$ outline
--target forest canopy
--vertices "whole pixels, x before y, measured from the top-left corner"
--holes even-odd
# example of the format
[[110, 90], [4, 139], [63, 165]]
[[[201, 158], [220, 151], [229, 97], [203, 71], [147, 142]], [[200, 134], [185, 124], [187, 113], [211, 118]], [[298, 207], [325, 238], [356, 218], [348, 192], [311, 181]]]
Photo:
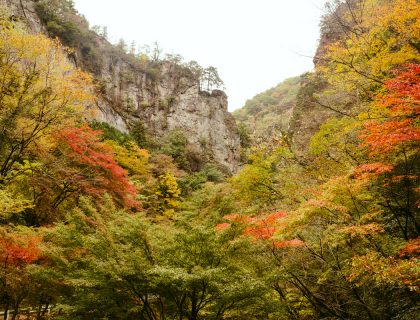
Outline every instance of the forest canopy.
[[[420, 121], [420, 6], [417, 0], [348, 0], [328, 2], [314, 71], [288, 80], [248, 101], [245, 107], [236, 113], [242, 140], [242, 167], [233, 175], [228, 175], [210, 154], [200, 154], [189, 142], [187, 133], [180, 129], [170, 130], [160, 138], [153, 137], [140, 120], [124, 133], [97, 118], [101, 87], [93, 69], [81, 70], [71, 63], [73, 40], [81, 36], [73, 26], [80, 22], [64, 25], [63, 16], [76, 14], [71, 1], [42, 1], [35, 2], [49, 34], [59, 38], [31, 33], [4, 8], [0, 12], [0, 308], [5, 318], [18, 319], [28, 315], [34, 319], [280, 319], [415, 319], [419, 316], [420, 190]], [[66, 42], [59, 34], [76, 35]], [[250, 131], [253, 122], [260, 124]]]

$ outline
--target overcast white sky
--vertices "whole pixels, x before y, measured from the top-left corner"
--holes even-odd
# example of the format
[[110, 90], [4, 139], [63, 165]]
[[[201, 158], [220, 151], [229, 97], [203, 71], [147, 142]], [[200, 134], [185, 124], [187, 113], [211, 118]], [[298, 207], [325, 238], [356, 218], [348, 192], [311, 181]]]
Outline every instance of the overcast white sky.
[[323, 10], [325, 0], [213, 0], [209, 1], [199, 0], [75, 0], [76, 7], [81, 14], [85, 15], [91, 25], [107, 26], [110, 39], [116, 43], [121, 37], [129, 43], [134, 40], [139, 44], [151, 44], [156, 40], [166, 52], [181, 54], [187, 61], [195, 60], [205, 67], [211, 65], [216, 67], [227, 88], [230, 111], [242, 107], [247, 99], [274, 86], [286, 78], [298, 75], [313, 68], [312, 59], [304, 56], [313, 56], [319, 37], [319, 23]]

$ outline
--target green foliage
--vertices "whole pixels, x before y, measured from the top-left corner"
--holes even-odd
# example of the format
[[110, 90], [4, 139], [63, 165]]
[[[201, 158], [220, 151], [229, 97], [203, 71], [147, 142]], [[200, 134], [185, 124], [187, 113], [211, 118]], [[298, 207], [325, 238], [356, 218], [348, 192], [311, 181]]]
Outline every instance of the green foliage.
[[185, 156], [185, 149], [188, 143], [188, 139], [182, 129], [173, 129], [164, 137], [162, 146], [161, 148], [162, 152], [171, 156], [180, 164], [184, 164], [186, 161]]
[[[205, 153], [206, 141], [201, 138], [201, 152], [191, 146], [185, 133], [178, 129], [169, 132], [158, 144], [150, 140], [143, 123], [134, 123], [129, 136], [104, 123], [93, 122], [94, 131], [85, 124], [79, 107], [93, 105], [91, 78], [70, 66], [59, 43], [38, 35], [29, 35], [0, 12], [0, 70], [3, 78], [0, 95], [0, 310], [17, 310], [15, 317], [23, 318], [23, 309], [30, 307], [38, 310], [37, 319], [190, 319], [285, 319], [304, 320], [327, 319], [415, 319], [418, 311], [420, 232], [419, 221], [420, 187], [418, 106], [420, 66], [414, 63], [401, 67], [400, 62], [420, 60], [418, 49], [418, 1], [383, 1], [337, 1], [328, 27], [344, 28], [317, 56], [326, 58], [317, 71], [289, 80], [249, 101], [243, 110], [238, 112], [242, 146], [250, 149], [247, 162], [236, 175], [225, 181], [221, 168], [211, 163], [211, 155]], [[49, 32], [75, 45], [92, 58], [90, 49], [79, 46], [91, 36], [78, 24], [71, 0], [37, 0], [37, 10]], [[189, 71], [180, 65], [181, 57], [171, 56], [178, 75], [200, 77], [206, 70], [191, 62]], [[281, 117], [291, 118], [293, 140], [285, 132]], [[140, 61], [160, 75], [159, 62]], [[258, 124], [250, 147], [248, 128], [254, 128], [254, 120]], [[362, 4], [370, 16], [363, 16]], [[171, 102], [161, 101], [162, 108]]]
[[211, 93], [214, 90], [218, 90], [223, 89], [224, 83], [222, 79], [220, 77], [216, 68], [212, 66], [209, 66], [209, 67], [202, 69], [193, 68], [192, 72], [197, 72], [199, 69], [199, 76], [200, 90], [203, 91]]
[[364, 160], [365, 156], [360, 146], [361, 141], [359, 140], [361, 122], [357, 119], [353, 118], [344, 117], [340, 119], [334, 118], [329, 118], [325, 123], [321, 125], [320, 130], [311, 137], [310, 146], [310, 150], [311, 154], [316, 156], [316, 165], [320, 175], [325, 176], [333, 176], [342, 173], [346, 173], [351, 167], [359, 164]]
[[236, 192], [237, 197], [247, 206], [253, 207], [257, 210], [272, 209], [281, 201], [283, 209], [293, 205], [301, 199], [299, 191], [302, 185], [306, 185], [309, 179], [308, 174], [288, 148], [282, 143], [277, 142], [273, 146], [265, 145], [251, 149], [248, 163], [234, 176], [230, 180], [231, 185]]
[[36, 2], [35, 9], [42, 22], [45, 24], [48, 31], [52, 36], [59, 37], [66, 46], [74, 46], [76, 43], [76, 39], [81, 36], [81, 28], [77, 25], [76, 21], [69, 21], [64, 18], [67, 17], [71, 14], [75, 14], [74, 5], [72, 1], [60, 0], [40, 0]]
[[208, 178], [206, 174], [206, 172], [202, 171], [194, 173], [193, 173], [185, 177], [180, 180], [180, 186], [183, 192], [183, 194], [188, 194], [192, 192], [201, 188], [203, 184], [207, 182]]
[[251, 133], [248, 127], [243, 123], [238, 123], [238, 128], [240, 139], [241, 147], [245, 149], [245, 148], [249, 148], [251, 145], [252, 140], [250, 135]]
[[0, 225], [6, 222], [16, 220], [12, 217], [15, 215], [18, 215], [28, 208], [32, 208], [33, 204], [29, 200], [24, 198], [21, 194], [13, 194], [13, 192], [7, 189], [11, 188], [2, 188], [0, 191]]
[[188, 172], [196, 172], [201, 170], [208, 157], [199, 150], [197, 150], [194, 146], [190, 145], [185, 133], [182, 129], [173, 129], [166, 134], [161, 140], [160, 144], [161, 144], [159, 151], [164, 154], [168, 155], [172, 157], [179, 168]]
[[37, 0], [35, 4], [35, 10], [41, 21], [45, 26], [48, 32], [51, 37], [58, 37], [64, 45], [72, 48], [78, 50], [83, 58], [83, 66], [89, 71], [95, 74], [99, 74], [100, 70], [100, 55], [95, 45], [95, 41], [96, 34], [88, 28], [88, 22], [75, 11], [73, 2], [65, 0]]
[[147, 129], [142, 121], [137, 121], [130, 129], [130, 135], [135, 142], [136, 142], [139, 147], [144, 148], [148, 147], [149, 145], [149, 141], [147, 133]]
[[293, 103], [296, 94], [299, 87], [299, 77], [295, 77], [286, 80], [274, 87], [266, 91], [256, 95], [256, 96], [246, 102], [244, 107], [237, 112], [239, 117], [246, 111], [247, 114], [252, 115], [256, 115], [259, 113], [275, 112], [275, 108], [282, 107], [284, 108]]
[[[287, 130], [288, 123], [292, 113], [292, 109], [295, 103], [297, 94], [300, 87], [300, 81], [299, 77], [295, 77], [286, 80], [274, 87], [257, 95], [246, 102], [242, 108], [234, 111], [233, 114], [238, 124], [241, 136], [241, 143], [247, 146], [251, 143], [246, 135], [250, 135], [252, 141], [257, 144], [268, 139], [270, 137], [278, 135]], [[252, 132], [246, 133], [246, 128], [252, 128]]]
[[195, 172], [180, 179], [179, 183], [181, 188], [184, 195], [190, 194], [190, 193], [199, 189], [208, 181], [215, 182], [222, 182], [225, 178], [223, 174], [217, 166], [210, 164], [206, 164], [202, 170], [198, 172]]
[[90, 122], [90, 127], [95, 130], [99, 130], [102, 132], [101, 137], [104, 140], [111, 140], [121, 145], [123, 145], [127, 144], [131, 140], [129, 136], [108, 124], [108, 123], [104, 122], [92, 121], [94, 122]]
[[[312, 135], [315, 133], [319, 125], [323, 123], [328, 117], [338, 115], [334, 112], [329, 112], [329, 110], [320, 106], [318, 102], [319, 95], [327, 89], [327, 80], [317, 73], [306, 73], [300, 76], [300, 86], [296, 98], [296, 102], [292, 117], [290, 119], [288, 134], [294, 143], [295, 149], [299, 151], [302, 150], [306, 151], [308, 145]], [[333, 107], [337, 107], [336, 103]]]
[[[66, 318], [74, 318], [87, 313], [89, 318], [118, 317], [125, 319], [140, 317], [147, 319], [154, 319], [152, 314], [170, 318], [181, 317], [182, 314], [198, 317], [214, 314], [225, 314], [243, 312], [242, 308], [253, 301], [258, 301], [265, 291], [263, 284], [252, 277], [248, 271], [236, 267], [236, 261], [247, 252], [249, 247], [238, 232], [220, 233], [205, 221], [191, 223], [180, 218], [177, 225], [152, 225], [141, 215], [131, 216], [115, 210], [109, 202], [96, 210], [89, 201], [83, 200], [78, 210], [69, 216], [67, 223], [58, 225], [46, 235], [50, 249], [50, 258], [53, 264], [46, 268], [52, 267], [66, 279], [65, 285], [69, 290], [65, 298], [58, 303], [58, 307], [66, 311]], [[100, 303], [102, 308], [94, 307]]]

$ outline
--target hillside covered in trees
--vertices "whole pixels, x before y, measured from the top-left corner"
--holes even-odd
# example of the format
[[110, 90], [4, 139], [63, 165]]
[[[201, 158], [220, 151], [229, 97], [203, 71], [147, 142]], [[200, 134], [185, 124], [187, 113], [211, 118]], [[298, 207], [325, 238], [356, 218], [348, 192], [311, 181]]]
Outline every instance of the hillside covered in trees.
[[240, 125], [240, 130], [246, 130], [254, 141], [261, 140], [263, 141], [270, 137], [277, 137], [287, 131], [293, 112], [293, 108], [296, 102], [296, 99], [300, 84], [300, 78], [297, 77], [288, 79], [274, 87], [259, 94], [246, 102], [244, 107], [233, 112], [234, 117]]
[[[49, 15], [38, 16], [43, 25], [35, 31], [28, 26], [37, 21], [14, 15], [12, 1], [6, 1], [0, 8], [0, 311], [5, 319], [170, 319], [305, 320], [328, 319], [410, 320], [419, 318], [420, 190], [420, 122], [420, 5], [417, 0], [340, 0], [328, 2], [321, 26], [321, 37], [313, 71], [288, 80], [248, 101], [243, 109], [235, 112], [241, 134], [243, 166], [234, 174], [215, 160], [212, 147], [227, 148], [228, 144], [208, 146], [210, 140], [199, 137], [192, 143], [188, 134], [179, 127], [154, 134], [152, 116], [149, 123], [127, 121], [125, 129], [103, 115], [103, 101], [126, 90], [113, 89], [115, 72], [106, 84], [91, 63], [99, 60], [78, 60], [84, 49], [64, 37], [69, 34], [81, 39], [76, 27], [81, 22], [57, 23], [69, 10], [77, 17], [70, 0], [33, 1], [43, 13], [57, 7], [53, 21]], [[132, 55], [134, 66], [153, 67], [152, 57]], [[233, 135], [239, 134], [226, 117], [207, 114], [215, 123], [226, 120], [224, 127], [232, 126]], [[178, 61], [171, 66], [192, 75], [197, 65], [185, 66]], [[142, 92], [154, 93], [136, 81], [120, 82]], [[143, 108], [158, 111], [169, 110], [151, 95], [155, 104]], [[223, 99], [223, 92], [200, 93], [204, 99]], [[119, 118], [133, 117], [123, 100]], [[165, 83], [165, 61], [159, 73]], [[175, 83], [184, 84], [181, 76]]]

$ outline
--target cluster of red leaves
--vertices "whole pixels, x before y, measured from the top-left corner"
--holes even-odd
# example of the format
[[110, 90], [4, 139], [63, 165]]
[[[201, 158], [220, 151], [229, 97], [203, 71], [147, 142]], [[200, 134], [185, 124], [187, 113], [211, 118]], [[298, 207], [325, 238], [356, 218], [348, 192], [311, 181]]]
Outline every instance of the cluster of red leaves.
[[217, 230], [222, 231], [228, 229], [231, 225], [231, 224], [226, 222], [226, 223], [217, 224], [216, 227]]
[[16, 236], [14, 237], [4, 238], [0, 239], [0, 261], [2, 265], [10, 265], [16, 267], [20, 267], [32, 263], [38, 259], [41, 252], [40, 248], [38, 246], [40, 239], [39, 237], [20, 237]]
[[278, 241], [273, 238], [280, 229], [285, 227], [285, 222], [282, 220], [288, 215], [284, 212], [281, 211], [269, 214], [263, 214], [253, 217], [237, 214], [230, 214], [223, 217], [230, 222], [222, 223], [216, 226], [216, 230], [224, 230], [230, 227], [232, 223], [240, 224], [244, 226], [244, 234], [256, 240], [269, 240], [275, 248], [294, 247], [298, 247], [303, 245], [302, 241], [297, 239], [282, 241]]
[[363, 145], [368, 147], [371, 155], [386, 154], [393, 152], [398, 147], [407, 142], [416, 142], [420, 141], [420, 129], [416, 126], [416, 122], [420, 114], [420, 64], [411, 64], [407, 66], [406, 71], [400, 71], [396, 77], [385, 82], [385, 87], [387, 91], [376, 104], [381, 108], [384, 108], [389, 114], [388, 118], [384, 121], [375, 120], [367, 122], [361, 137], [363, 141]]
[[277, 248], [294, 247], [300, 247], [304, 246], [304, 242], [298, 239], [291, 239], [293, 240], [288, 240], [280, 242], [275, 242], [274, 245]]
[[403, 119], [405, 120], [388, 121], [381, 123], [374, 121], [370, 121], [365, 125], [366, 133], [364, 137], [364, 145], [368, 146], [371, 155], [382, 154], [386, 154], [393, 151], [402, 144], [411, 141], [420, 141], [420, 129], [414, 127], [414, 123], [413, 119]]
[[377, 162], [373, 163], [365, 164], [356, 167], [355, 174], [358, 178], [368, 178], [378, 176], [382, 174], [391, 172], [393, 168], [393, 166], [389, 164]]
[[250, 226], [245, 229], [245, 233], [251, 236], [256, 239], [271, 239], [275, 234], [277, 230], [281, 224], [281, 219], [287, 216], [286, 212], [276, 212], [271, 214], [265, 215], [261, 215], [252, 219]]
[[420, 256], [420, 237], [418, 237], [416, 238], [411, 240], [406, 243], [406, 244], [400, 252], [400, 257], [415, 257]]
[[385, 85], [389, 91], [383, 100], [383, 106], [390, 108], [394, 115], [405, 115], [410, 114], [414, 116], [418, 116], [420, 112], [419, 108], [420, 98], [420, 64], [408, 64], [405, 71], [401, 72], [402, 71], [396, 72], [396, 77], [387, 81]]
[[60, 144], [67, 146], [68, 153], [66, 156], [70, 159], [73, 164], [81, 169], [77, 175], [73, 175], [73, 179], [77, 180], [77, 184], [87, 193], [94, 196], [99, 196], [108, 193], [120, 199], [125, 207], [139, 207], [139, 203], [134, 200], [137, 189], [128, 181], [127, 172], [114, 160], [111, 148], [100, 141], [102, 131], [94, 130], [87, 125], [78, 128], [73, 127], [61, 130], [58, 134]]

